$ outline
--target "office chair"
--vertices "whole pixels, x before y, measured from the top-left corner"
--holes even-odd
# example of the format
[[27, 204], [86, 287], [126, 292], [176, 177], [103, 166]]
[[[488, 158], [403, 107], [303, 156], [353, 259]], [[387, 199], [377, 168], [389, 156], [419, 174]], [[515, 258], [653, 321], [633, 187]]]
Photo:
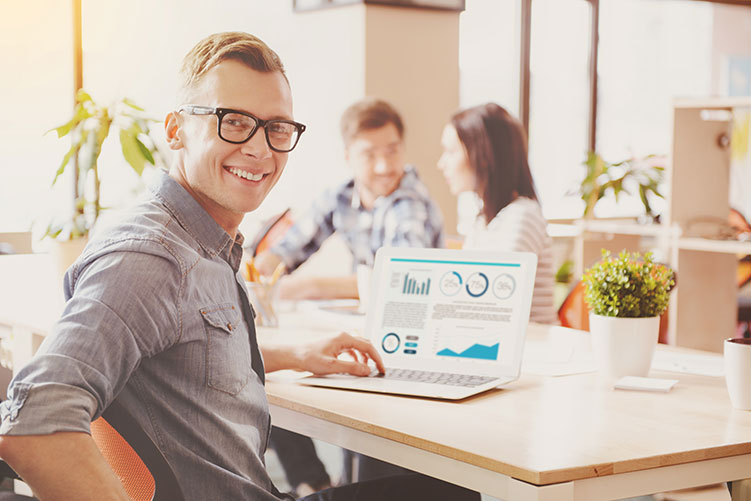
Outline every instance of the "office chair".
[[[738, 313], [737, 319], [739, 332], [744, 337], [751, 337], [751, 297], [746, 290], [745, 294], [739, 292], [737, 299]], [[751, 232], [751, 226], [742, 213], [735, 209], [730, 208], [727, 222], [730, 230], [738, 240], [747, 240]], [[747, 285], [751, 280], [751, 255], [745, 255], [740, 257], [737, 268], [736, 281], [739, 291]]]
[[[125, 408], [115, 401], [108, 407], [100, 418], [91, 423], [92, 437], [106, 460], [119, 479], [131, 499], [135, 501], [184, 501], [184, 497], [176, 478], [168, 462], [146, 433], [137, 424]], [[18, 475], [4, 462], [0, 460], [0, 477], [20, 479]]]
[[257, 234], [255, 239], [247, 247], [253, 257], [263, 252], [280, 240], [282, 237], [294, 223], [289, 209], [285, 209], [284, 211], [266, 221], [261, 229]]
[[588, 331], [589, 329], [589, 320], [588, 318], [589, 310], [584, 300], [586, 290], [586, 286], [583, 281], [579, 280], [571, 289], [562, 303], [558, 310], [558, 316], [561, 326]]

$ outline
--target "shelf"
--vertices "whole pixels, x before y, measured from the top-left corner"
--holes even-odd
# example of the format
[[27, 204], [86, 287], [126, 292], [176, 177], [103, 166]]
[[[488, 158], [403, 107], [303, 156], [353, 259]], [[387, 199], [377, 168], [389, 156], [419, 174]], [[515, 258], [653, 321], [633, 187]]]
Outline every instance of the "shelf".
[[547, 223], [547, 232], [551, 238], [573, 238], [577, 237], [581, 235], [581, 228], [573, 224], [551, 223]]
[[581, 226], [583, 230], [600, 233], [607, 233], [619, 235], [657, 236], [668, 235], [668, 229], [664, 226], [660, 224], [640, 224], [630, 219], [625, 220], [623, 219], [601, 220], [593, 219], [591, 220], [582, 220], [575, 223]]
[[703, 98], [678, 98], [673, 101], [674, 108], [681, 109], [687, 108], [690, 109], [725, 109], [751, 107], [751, 96], [744, 96], [740, 97], [725, 97]]
[[676, 244], [679, 249], [684, 250], [689, 250], [709, 252], [733, 254], [751, 254], [751, 242], [745, 242], [730, 240], [717, 240], [702, 238], [688, 237], [678, 238]]
[[632, 219], [593, 219], [591, 220], [577, 220], [570, 223], [549, 223], [547, 227], [549, 235], [554, 238], [576, 237], [580, 236], [584, 232], [618, 235], [655, 236], [667, 236], [671, 233], [668, 228], [660, 224], [641, 224], [637, 223]]

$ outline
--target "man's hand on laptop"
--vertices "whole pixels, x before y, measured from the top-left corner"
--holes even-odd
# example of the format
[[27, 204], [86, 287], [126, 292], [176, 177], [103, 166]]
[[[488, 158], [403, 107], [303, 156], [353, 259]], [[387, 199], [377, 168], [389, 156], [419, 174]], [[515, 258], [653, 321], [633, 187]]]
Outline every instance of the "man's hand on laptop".
[[[309, 371], [317, 375], [344, 373], [359, 376], [367, 376], [373, 372], [367, 362], [373, 361], [379, 373], [385, 373], [385, 367], [381, 357], [370, 341], [364, 338], [342, 333], [334, 337], [317, 341], [301, 346], [300, 360], [301, 364], [300, 370]], [[348, 355], [351, 360], [340, 358], [340, 355]]]

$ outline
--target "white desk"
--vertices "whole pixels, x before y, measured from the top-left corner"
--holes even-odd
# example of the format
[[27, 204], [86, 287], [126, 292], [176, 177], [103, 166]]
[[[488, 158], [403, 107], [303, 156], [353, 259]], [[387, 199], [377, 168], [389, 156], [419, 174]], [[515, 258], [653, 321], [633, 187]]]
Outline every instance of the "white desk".
[[[273, 421], [276, 425], [498, 497], [516, 501], [549, 501], [615, 499], [745, 478], [751, 475], [751, 413], [731, 409], [723, 378], [652, 371], [652, 376], [679, 379], [679, 383], [668, 393], [617, 392], [602, 384], [594, 373], [557, 377], [543, 377], [523, 374], [521, 378], [502, 390], [496, 390], [458, 402], [450, 402], [300, 386], [291, 381], [291, 374], [269, 374], [267, 386]], [[299, 315], [300, 323], [293, 322], [295, 316], [287, 314], [279, 330], [261, 329], [261, 337], [296, 339], [322, 335], [322, 329], [298, 328], [303, 318], [308, 326], [312, 323], [311, 315]], [[537, 343], [554, 334], [560, 343], [560, 329], [532, 325], [528, 338]], [[581, 348], [580, 337], [588, 334], [569, 330], [573, 342]], [[695, 352], [660, 345], [661, 351]]]

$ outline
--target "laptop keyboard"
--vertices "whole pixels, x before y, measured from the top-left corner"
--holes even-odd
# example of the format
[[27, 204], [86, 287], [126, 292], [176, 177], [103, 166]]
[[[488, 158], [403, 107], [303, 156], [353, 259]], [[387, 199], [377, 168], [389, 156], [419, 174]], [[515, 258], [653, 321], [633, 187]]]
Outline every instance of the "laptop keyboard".
[[425, 371], [402, 369], [386, 369], [386, 374], [384, 375], [375, 371], [370, 374], [371, 377], [382, 377], [388, 379], [402, 380], [435, 384], [443, 384], [451, 386], [474, 387], [487, 383], [498, 378], [495, 377], [477, 376], [462, 374], [457, 374], [438, 372]]

